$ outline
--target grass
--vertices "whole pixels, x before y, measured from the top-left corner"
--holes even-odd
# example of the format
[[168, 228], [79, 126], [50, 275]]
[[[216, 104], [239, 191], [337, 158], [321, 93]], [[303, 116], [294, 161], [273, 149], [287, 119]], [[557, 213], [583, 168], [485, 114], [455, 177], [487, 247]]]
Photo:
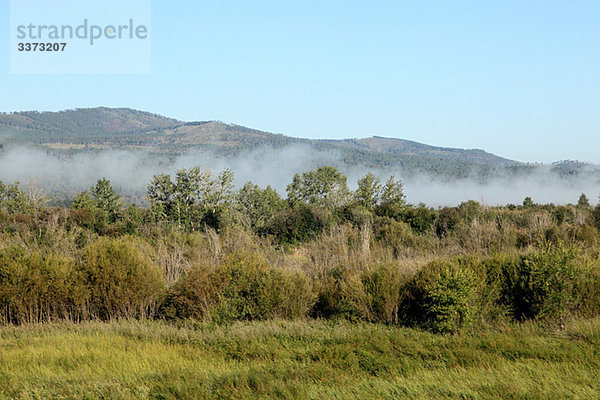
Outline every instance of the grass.
[[572, 321], [562, 330], [554, 331], [534, 323], [510, 326], [504, 329], [459, 335], [436, 335], [412, 329], [370, 324], [317, 321], [236, 323], [224, 326], [188, 322], [175, 325], [149, 321], [88, 322], [79, 324], [60, 323], [0, 328], [0, 398], [45, 399], [55, 398], [96, 399], [276, 398], [341, 399], [355, 398], [464, 399], [535, 399], [600, 398], [600, 320]]

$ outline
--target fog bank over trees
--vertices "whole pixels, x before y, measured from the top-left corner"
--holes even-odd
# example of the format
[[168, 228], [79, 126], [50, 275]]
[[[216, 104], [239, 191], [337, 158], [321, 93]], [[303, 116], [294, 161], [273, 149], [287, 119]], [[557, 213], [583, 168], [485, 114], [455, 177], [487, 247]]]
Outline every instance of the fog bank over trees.
[[550, 166], [539, 166], [532, 172], [519, 176], [499, 176], [483, 179], [473, 172], [473, 178], [454, 180], [423, 174], [405, 174], [401, 168], [375, 168], [358, 165], [353, 167], [345, 164], [342, 155], [334, 151], [317, 151], [309, 146], [293, 145], [278, 149], [262, 148], [233, 157], [221, 157], [202, 152], [191, 152], [174, 158], [145, 151], [111, 150], [77, 153], [68, 157], [59, 158], [40, 148], [26, 147], [9, 148], [0, 153], [0, 180], [7, 182], [20, 181], [23, 186], [35, 186], [53, 194], [71, 195], [89, 187], [98, 179], [104, 177], [110, 180], [117, 191], [125, 195], [130, 194], [139, 201], [144, 199], [147, 185], [155, 174], [163, 173], [172, 174], [182, 168], [189, 168], [196, 165], [215, 172], [228, 168], [232, 170], [235, 176], [234, 185], [239, 188], [249, 180], [262, 187], [270, 185], [282, 195], [296, 173], [327, 165], [334, 166], [347, 176], [349, 188], [355, 189], [359, 178], [370, 172], [383, 179], [393, 174], [403, 180], [408, 203], [423, 203], [432, 206], [453, 206], [468, 200], [475, 200], [487, 205], [520, 204], [527, 195], [540, 203], [566, 204], [575, 202], [581, 193], [585, 193], [595, 202], [600, 191], [600, 180], [593, 173], [576, 176], [562, 177], [552, 173]]

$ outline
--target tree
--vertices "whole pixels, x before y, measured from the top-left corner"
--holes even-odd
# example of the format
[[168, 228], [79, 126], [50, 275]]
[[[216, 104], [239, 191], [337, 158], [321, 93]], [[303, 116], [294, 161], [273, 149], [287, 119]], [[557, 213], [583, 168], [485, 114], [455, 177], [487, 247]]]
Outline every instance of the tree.
[[29, 197], [20, 189], [19, 182], [14, 182], [16, 183], [6, 185], [0, 180], [0, 210], [4, 210], [10, 213], [27, 213], [32, 211], [34, 207], [33, 203]]
[[117, 219], [121, 205], [120, 200], [120, 196], [115, 193], [110, 183], [110, 181], [105, 178], [98, 180], [96, 185], [91, 188], [91, 194], [96, 202], [98, 208], [106, 212], [110, 221], [113, 222]]
[[377, 205], [380, 199], [382, 186], [381, 185], [380, 180], [370, 173], [368, 173], [358, 181], [358, 187], [354, 195], [356, 201], [362, 206], [367, 208], [371, 208]]
[[206, 186], [203, 189], [202, 195], [204, 200], [204, 206], [214, 211], [223, 206], [228, 207], [234, 199], [233, 190], [233, 185], [234, 177], [233, 172], [229, 169], [225, 169], [220, 173], [216, 179], [209, 179]]
[[265, 189], [261, 189], [258, 185], [256, 185], [251, 182], [247, 182], [238, 192], [236, 198], [236, 209], [248, 218], [251, 227], [256, 230], [261, 228], [277, 213], [285, 208], [285, 202], [276, 191], [269, 186]]
[[288, 200], [293, 204], [300, 202], [317, 205], [326, 209], [332, 209], [343, 205], [348, 196], [347, 178], [336, 169], [329, 166], [323, 166], [314, 171], [305, 172], [301, 175], [297, 174], [293, 177], [292, 183], [287, 186]]
[[396, 208], [405, 206], [405, 196], [403, 190], [403, 183], [399, 180], [395, 180], [395, 176], [391, 176], [387, 181], [383, 189], [381, 197], [381, 203], [386, 206]]
[[391, 176], [386, 182], [382, 190], [380, 198], [380, 203], [376, 210], [377, 215], [390, 217], [395, 219], [401, 218], [401, 216], [406, 207], [405, 196], [403, 192], [403, 185], [400, 180], [396, 180], [394, 176]]
[[174, 185], [171, 179], [171, 175], [161, 174], [154, 176], [151, 182], [148, 186], [148, 190], [147, 192], [150, 202], [155, 203], [160, 203], [165, 204], [172, 200], [173, 193], [174, 189]]
[[579, 207], [586, 208], [590, 207], [590, 203], [588, 198], [583, 192], [580, 196], [577, 204]]
[[160, 221], [164, 221], [168, 219], [172, 212], [173, 200], [175, 186], [172, 181], [170, 175], [162, 174], [158, 175], [155, 175], [152, 180], [147, 189], [147, 194], [151, 207], [151, 212], [155, 220]]
[[600, 198], [599, 196], [599, 201], [593, 211], [593, 220], [596, 227], [596, 228], [600, 230]]
[[523, 207], [528, 208], [536, 207], [535, 206], [535, 204], [531, 197], [526, 197], [523, 202]]
[[71, 208], [77, 210], [86, 210], [90, 212], [90, 213], [97, 209], [97, 203], [95, 199], [91, 196], [89, 191], [85, 190], [77, 195], [73, 200], [72, 205], [71, 203]]
[[233, 173], [228, 168], [222, 172], [215, 179], [209, 171], [203, 171], [197, 166], [190, 169], [181, 169], [176, 172], [175, 181], [168, 175], [155, 175], [148, 188], [147, 195], [151, 205], [152, 213], [156, 220], [164, 220], [174, 222], [181, 226], [191, 230], [195, 230], [204, 225], [214, 226], [220, 224], [221, 216], [229, 209], [233, 196]]

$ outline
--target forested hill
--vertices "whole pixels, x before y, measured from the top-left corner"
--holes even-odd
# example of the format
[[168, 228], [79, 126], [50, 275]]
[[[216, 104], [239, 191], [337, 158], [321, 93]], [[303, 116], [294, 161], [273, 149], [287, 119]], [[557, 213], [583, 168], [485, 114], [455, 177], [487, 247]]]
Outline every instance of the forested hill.
[[[223, 156], [233, 156], [261, 147], [282, 148], [291, 145], [302, 145], [321, 152], [325, 164], [329, 157], [347, 166], [359, 165], [373, 168], [401, 168], [404, 174], [427, 173], [448, 177], [485, 176], [498, 171], [516, 173], [530, 170], [535, 167], [499, 157], [481, 150], [470, 150], [430, 146], [412, 141], [376, 136], [363, 139], [329, 140], [314, 140], [295, 138], [215, 121], [186, 122], [132, 109], [102, 107], [54, 112], [20, 112], [0, 114], [0, 147], [23, 145], [42, 146], [56, 152], [70, 153], [111, 148], [128, 149], [142, 149], [168, 155], [183, 154], [191, 150], [200, 150]], [[562, 172], [566, 174], [576, 173], [580, 166]]]
[[182, 124], [180, 121], [153, 114], [130, 109], [113, 109], [101, 107], [99, 108], [70, 110], [58, 112], [42, 112], [32, 111], [7, 114], [0, 114], [0, 127], [2, 134], [7, 132], [19, 134], [22, 140], [42, 143], [65, 142], [63, 143], [102, 142], [117, 135], [133, 139], [136, 135], [146, 132], [176, 127]]

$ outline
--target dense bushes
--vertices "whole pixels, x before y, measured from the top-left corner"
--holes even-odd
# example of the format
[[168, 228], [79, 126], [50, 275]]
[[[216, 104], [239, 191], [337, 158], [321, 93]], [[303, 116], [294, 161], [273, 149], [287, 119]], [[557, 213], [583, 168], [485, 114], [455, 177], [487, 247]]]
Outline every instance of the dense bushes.
[[538, 319], [561, 322], [572, 315], [596, 316], [600, 310], [600, 234], [597, 226], [598, 210], [586, 205], [568, 206], [540, 205], [488, 207], [473, 201], [442, 209], [405, 205], [401, 182], [390, 179], [383, 186], [375, 176], [365, 177], [353, 195], [345, 187], [345, 182], [331, 167], [300, 177], [291, 197], [284, 201], [272, 188], [262, 189], [249, 183], [233, 197], [228, 172], [215, 179], [197, 169], [179, 171], [175, 182], [169, 176], [157, 176], [149, 189], [151, 208], [119, 207], [118, 197], [105, 180], [79, 195], [71, 208], [43, 207], [27, 198], [16, 185], [0, 187], [0, 275], [0, 323], [21, 323], [65, 319], [69, 320], [156, 317], [168, 319], [189, 318], [222, 322], [279, 318], [339, 318], [389, 324], [417, 326], [437, 332], [457, 332], [481, 324]]
[[311, 285], [307, 277], [299, 271], [291, 271], [269, 266], [261, 257], [250, 253], [232, 254], [217, 267], [197, 266], [178, 282], [170, 292], [161, 308], [161, 314], [168, 318], [191, 318], [220, 321], [241, 320], [262, 320], [270, 318], [304, 318], [314, 303], [314, 296]]
[[541, 251], [521, 257], [520, 262], [504, 269], [506, 281], [505, 294], [505, 302], [510, 305], [513, 315], [520, 320], [539, 317], [560, 318], [565, 316], [574, 308], [576, 295], [576, 282], [580, 277], [582, 270], [578, 264], [575, 249], [563, 246], [545, 248]]
[[181, 270], [168, 289], [165, 282], [168, 271], [159, 269], [152, 244], [142, 239], [125, 236], [118, 238], [95, 238], [72, 256], [58, 256], [37, 251], [29, 251], [20, 246], [10, 246], [0, 250], [0, 318], [3, 323], [40, 322], [61, 319], [78, 320], [92, 318], [103, 319], [155, 316], [168, 319], [188, 318], [221, 322], [237, 320], [292, 319], [309, 317], [336, 318], [421, 327], [436, 332], [458, 332], [479, 323], [488, 324], [507, 320], [544, 319], [550, 321], [560, 321], [572, 315], [596, 316], [600, 307], [600, 275], [597, 255], [585, 254], [571, 245], [549, 245], [520, 254], [497, 254], [490, 256], [445, 257], [415, 265], [402, 261], [362, 264], [358, 260], [352, 265], [341, 264], [319, 272], [316, 267], [286, 265], [287, 256], [273, 252], [269, 259], [259, 250], [239, 250], [211, 259], [193, 255], [204, 246], [212, 246], [220, 252], [224, 249], [213, 239], [184, 241], [183, 246], [193, 246], [185, 257], [196, 257], [190, 268]]
[[332, 217], [331, 213], [325, 210], [302, 204], [300, 204], [294, 207], [276, 214], [263, 230], [264, 233], [273, 236], [278, 243], [283, 244], [296, 244], [313, 239], [321, 233], [332, 224]]
[[409, 284], [407, 290], [407, 295], [403, 303], [404, 312], [407, 319], [436, 332], [456, 332], [471, 325], [480, 314], [481, 301], [480, 296], [481, 285], [474, 271], [457, 263], [444, 260], [429, 262], [418, 272]]
[[333, 268], [329, 273], [319, 284], [318, 292], [318, 300], [313, 309], [313, 315], [317, 317], [359, 319], [374, 322], [399, 323], [399, 307], [407, 277], [398, 263], [387, 264], [371, 266], [363, 271], [340, 268]]
[[112, 318], [146, 316], [150, 315], [163, 290], [163, 280], [160, 270], [154, 266], [149, 258], [141, 253], [137, 243], [127, 238], [115, 239], [103, 238], [84, 249], [80, 264], [71, 258], [52, 255], [42, 255], [37, 252], [29, 253], [21, 247], [9, 247], [0, 251], [0, 320], [12, 323], [41, 322], [59, 319], [79, 320], [93, 317], [105, 320]]
[[318, 283], [318, 300], [313, 309], [313, 316], [327, 318], [342, 318], [417, 326], [437, 332], [457, 332], [470, 327], [476, 322], [486, 324], [506, 321], [508, 317], [520, 321], [527, 319], [561, 320], [578, 313], [588, 316], [598, 315], [600, 300], [600, 273], [596, 267], [590, 266], [572, 246], [558, 245], [549, 245], [536, 251], [522, 255], [508, 254], [497, 254], [487, 257], [466, 257], [454, 259], [440, 259], [427, 263], [415, 272], [410, 274], [402, 264], [390, 264], [359, 270], [341, 267], [331, 269]]
[[141, 242], [125, 237], [117, 239], [102, 238], [88, 247], [84, 250], [81, 271], [85, 285], [89, 288], [90, 294], [89, 306], [91, 315], [104, 319], [141, 316], [151, 315], [164, 286], [162, 273], [142, 251], [140, 247]]
[[15, 247], [9, 247], [0, 251], [0, 321], [7, 323], [43, 322], [55, 319], [78, 319], [86, 315], [86, 305], [88, 298], [88, 292], [81, 279], [73, 259], [51, 255], [43, 256], [36, 252], [28, 254], [23, 248]]

